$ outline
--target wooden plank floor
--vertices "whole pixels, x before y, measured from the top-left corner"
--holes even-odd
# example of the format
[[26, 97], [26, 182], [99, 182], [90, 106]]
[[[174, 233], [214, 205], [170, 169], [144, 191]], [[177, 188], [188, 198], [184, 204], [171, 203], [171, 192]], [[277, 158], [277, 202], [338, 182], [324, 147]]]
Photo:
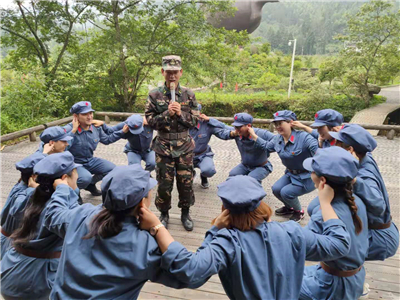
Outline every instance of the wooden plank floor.
[[[193, 232], [186, 232], [183, 228], [180, 221], [180, 212], [177, 206], [177, 199], [176, 187], [173, 192], [173, 207], [170, 212], [170, 224], [169, 229], [174, 238], [187, 247], [190, 251], [194, 251], [200, 246], [206, 231], [211, 227], [210, 223], [213, 218], [219, 214], [221, 207], [221, 202], [216, 193], [216, 186], [227, 178], [229, 171], [240, 162], [240, 156], [234, 141], [221, 141], [213, 137], [210, 144], [215, 153], [214, 159], [217, 173], [210, 181], [210, 188], [205, 190], [200, 187], [200, 177], [195, 178], [194, 187], [196, 202], [191, 211], [195, 224]], [[388, 140], [382, 137], [377, 137], [378, 147], [374, 152], [374, 156], [379, 166], [387, 186], [391, 201], [392, 216], [395, 223], [400, 224], [399, 212], [400, 192], [400, 178], [399, 174], [400, 164], [400, 139]], [[383, 262], [369, 262], [365, 264], [367, 272], [367, 280], [371, 290], [369, 299], [400, 299], [400, 252], [393, 257]], [[140, 299], [228, 299], [220, 282], [218, 276], [213, 276], [206, 284], [195, 290], [186, 289], [176, 290], [150, 282], [145, 285], [140, 295]], [[7, 146], [1, 153], [1, 206], [3, 206], [9, 191], [18, 179], [19, 174], [15, 169], [14, 164], [35, 151], [38, 144], [25, 141], [13, 146]], [[282, 176], [284, 168], [276, 154], [271, 154], [271, 161], [275, 170], [262, 182], [267, 195], [264, 201], [274, 209], [280, 207], [280, 202], [272, 195], [271, 188], [272, 184]], [[107, 146], [99, 145], [95, 155], [109, 160], [118, 165], [124, 165], [128, 163], [123, 151], [124, 139]], [[316, 190], [299, 198], [305, 210], [308, 204], [316, 195]], [[85, 191], [82, 191], [84, 200], [98, 205], [101, 201], [101, 197], [94, 197]], [[273, 216], [274, 221], [287, 221], [282, 217]], [[304, 225], [309, 221], [307, 216], [300, 224]], [[153, 204], [151, 210], [156, 211]]]

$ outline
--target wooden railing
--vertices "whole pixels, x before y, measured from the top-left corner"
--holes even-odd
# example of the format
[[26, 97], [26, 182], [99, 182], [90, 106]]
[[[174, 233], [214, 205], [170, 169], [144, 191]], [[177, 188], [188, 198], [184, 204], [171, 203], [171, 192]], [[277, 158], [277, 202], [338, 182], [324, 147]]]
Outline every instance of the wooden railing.
[[[4, 142], [16, 139], [28, 135], [31, 141], [36, 141], [36, 132], [41, 131], [49, 127], [66, 124], [72, 121], [72, 116], [26, 129], [19, 131], [3, 135], [0, 138], [0, 142]], [[362, 124], [358, 124], [366, 129], [375, 130], [382, 130], [387, 131], [387, 138], [391, 140], [395, 137], [396, 133], [400, 132], [400, 125], [380, 125]], [[132, 115], [132, 113], [118, 112], [95, 112], [96, 116], [100, 116], [104, 117], [107, 124], [110, 123], [110, 118], [126, 118]], [[252, 124], [258, 124], [269, 125], [269, 129], [272, 133], [274, 131], [274, 127], [272, 123], [274, 119], [254, 119]], [[212, 117], [222, 122], [231, 123], [235, 120], [230, 117]], [[309, 125], [313, 123], [312, 121], [299, 121], [305, 125]]]

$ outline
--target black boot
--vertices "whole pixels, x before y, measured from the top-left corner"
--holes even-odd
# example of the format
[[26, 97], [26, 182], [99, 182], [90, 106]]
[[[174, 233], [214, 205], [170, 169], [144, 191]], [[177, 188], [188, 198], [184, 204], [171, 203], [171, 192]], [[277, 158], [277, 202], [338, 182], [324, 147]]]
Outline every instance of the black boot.
[[93, 196], [101, 196], [102, 194], [103, 193], [99, 190], [97, 188], [95, 184], [89, 184], [86, 188], [86, 190], [90, 192]]
[[201, 175], [201, 187], [205, 189], [208, 189], [209, 187], [209, 185], [207, 177], [205, 177]]
[[193, 225], [194, 225], [192, 220], [189, 214], [189, 209], [182, 209], [181, 220], [182, 223], [184, 228], [188, 231], [192, 231], [193, 229]]
[[166, 229], [167, 227], [168, 229], [169, 215], [168, 210], [167, 212], [161, 212], [161, 214], [159, 218], [159, 219]]

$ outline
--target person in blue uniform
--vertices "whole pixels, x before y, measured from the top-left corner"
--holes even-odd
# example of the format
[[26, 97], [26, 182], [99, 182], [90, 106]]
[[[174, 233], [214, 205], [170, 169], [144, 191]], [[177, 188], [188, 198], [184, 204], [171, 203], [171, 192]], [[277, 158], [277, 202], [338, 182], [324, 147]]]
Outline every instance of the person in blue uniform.
[[85, 189], [95, 196], [100, 196], [101, 192], [97, 189], [95, 184], [100, 180], [115, 167], [115, 164], [102, 158], [93, 157], [93, 153], [96, 149], [99, 142], [106, 145], [116, 142], [122, 137], [123, 133], [128, 132], [129, 128], [127, 125], [121, 130], [108, 134], [105, 133], [102, 127], [96, 127], [92, 125], [93, 119], [93, 110], [90, 102], [82, 101], [81, 102], [75, 103], [70, 110], [73, 115], [73, 122], [64, 127], [73, 138], [71, 145], [68, 149], [73, 155], [76, 163], [83, 165], [78, 168], [78, 185], [79, 189]]
[[305, 125], [298, 121], [294, 121], [293, 125], [309, 133], [318, 140], [320, 148], [325, 148], [329, 147], [334, 146], [336, 141], [329, 133], [333, 131], [336, 132], [340, 130], [342, 126], [344, 120], [343, 115], [335, 110], [331, 109], [324, 109], [319, 111], [315, 115], [315, 121], [309, 126], [311, 127]]
[[15, 202], [19, 202], [19, 199], [24, 199], [28, 195], [30, 195], [36, 186], [34, 182], [33, 176], [33, 169], [36, 164], [46, 156], [41, 153], [35, 153], [20, 161], [15, 164], [17, 170], [21, 172], [21, 177], [19, 181], [15, 184], [8, 196], [1, 212], [1, 257], [2, 259], [5, 253], [10, 247], [11, 243], [10, 236], [18, 226], [18, 222], [13, 217], [13, 209]]
[[13, 241], [13, 246], [5, 254], [2, 260], [1, 269], [1, 293], [4, 299], [48, 299], [52, 284], [54, 280], [57, 269], [63, 243], [63, 239], [49, 231], [44, 225], [45, 218], [48, 208], [49, 200], [54, 191], [53, 184], [57, 178], [61, 178], [68, 183], [67, 191], [69, 195], [68, 202], [64, 203], [70, 210], [78, 205], [78, 197], [74, 190], [76, 189], [76, 183], [78, 175], [76, 169], [79, 166], [74, 163], [74, 158], [70, 152], [63, 152], [50, 155], [43, 159], [35, 165], [34, 172], [37, 176], [36, 180], [39, 184], [35, 190], [27, 205], [22, 208], [25, 210], [20, 226], [10, 237]]
[[368, 131], [356, 124], [350, 124], [345, 126], [342, 130], [337, 133], [335, 132], [330, 134], [338, 141], [337, 144], [352, 153], [360, 162], [360, 166], [354, 187], [354, 193], [362, 199], [366, 206], [368, 218], [369, 242], [369, 250], [366, 260], [384, 260], [394, 255], [398, 249], [399, 243], [399, 231], [392, 219], [388, 193], [383, 179], [378, 166], [371, 153], [375, 149], [377, 145], [376, 141]]
[[302, 164], [305, 159], [313, 156], [318, 148], [318, 143], [316, 139], [309, 134], [303, 131], [299, 131], [292, 129], [293, 121], [297, 120], [296, 114], [291, 111], [286, 110], [275, 112], [273, 122], [279, 134], [269, 141], [260, 136], [257, 133], [250, 129], [250, 135], [256, 146], [269, 152], [276, 152], [280, 158], [283, 164], [286, 168], [285, 173], [272, 187], [272, 192], [279, 200], [283, 202], [284, 206], [274, 211], [276, 215], [291, 215], [290, 220], [298, 222], [304, 217], [304, 211], [302, 208], [298, 197], [314, 190], [315, 188], [311, 178], [311, 173], [305, 169]]
[[50, 151], [47, 151], [47, 154], [60, 153], [65, 151], [69, 144], [67, 143], [73, 139], [68, 133], [66, 128], [63, 128], [59, 126], [55, 126], [47, 128], [40, 134], [40, 138], [41, 142], [37, 151], [40, 152], [44, 152], [44, 145], [47, 144], [51, 147]]
[[[196, 127], [192, 127], [189, 132], [195, 143], [194, 156], [193, 160], [194, 168], [200, 168], [201, 187], [205, 189], [209, 188], [208, 178], [210, 178], [216, 174], [216, 171], [213, 159], [214, 154], [210, 146], [208, 145], [212, 135], [213, 135], [219, 138], [222, 129], [226, 128], [225, 124], [213, 118], [210, 118], [204, 114], [200, 114], [200, 118]], [[201, 104], [198, 105], [198, 110], [201, 111]]]
[[[363, 265], [368, 253], [368, 224], [366, 208], [362, 200], [353, 193], [352, 186], [358, 171], [358, 162], [350, 153], [339, 147], [335, 146], [329, 148], [319, 149], [315, 156], [304, 161], [304, 168], [312, 172], [312, 179], [316, 186], [324, 186], [328, 197], [332, 199], [332, 207], [341, 221], [345, 224], [350, 236], [350, 252], [341, 258], [333, 259], [322, 258], [321, 264], [305, 267], [300, 299], [354, 300], [359, 298], [363, 292], [363, 285], [365, 278], [365, 270]], [[323, 212], [319, 209], [323, 206], [318, 206], [314, 210], [309, 222], [305, 228], [315, 233], [323, 233]], [[319, 203], [321, 199], [319, 194]]]
[[125, 145], [124, 152], [127, 156], [129, 165], [134, 164], [140, 164], [142, 160], [145, 162], [145, 170], [150, 172], [154, 170], [156, 165], [155, 152], [150, 148], [153, 137], [153, 130], [147, 123], [146, 118], [141, 116], [137, 114], [134, 114], [125, 121], [118, 124], [112, 127], [107, 126], [106, 124], [102, 124], [104, 131], [109, 134], [122, 129], [127, 124], [130, 130], [121, 137], [128, 140], [127, 144]]
[[250, 135], [250, 129], [254, 129], [252, 130], [266, 141], [270, 141], [274, 136], [270, 131], [264, 129], [254, 128], [252, 127], [253, 117], [246, 113], [239, 113], [234, 115], [234, 121], [231, 126], [234, 126], [234, 130], [226, 128], [219, 133], [219, 138], [226, 140], [235, 139], [238, 148], [241, 156], [241, 163], [230, 171], [229, 177], [240, 175], [247, 175], [256, 179], [260, 182], [268, 176], [273, 171], [273, 167], [269, 160], [269, 151], [265, 149], [256, 147], [255, 142]]
[[[71, 210], [66, 205], [68, 195], [68, 187], [63, 180], [56, 181], [56, 190], [51, 199], [45, 219], [45, 227], [65, 240], [57, 274], [50, 297], [52, 299], [137, 299], [141, 289], [148, 280], [177, 288], [184, 287], [179, 281], [174, 279], [165, 271], [160, 268], [161, 253], [153, 236], [146, 231], [140, 230], [138, 220], [138, 211], [141, 206], [150, 206], [152, 197], [150, 190], [156, 186], [157, 181], [150, 177], [150, 173], [137, 164], [125, 166], [118, 166], [104, 178], [101, 185], [103, 204], [96, 206], [88, 203]], [[153, 229], [152, 234], [156, 234], [160, 226]]]
[[[298, 299], [302, 281], [305, 259], [319, 260], [323, 258], [334, 259], [347, 255], [350, 246], [349, 235], [342, 221], [338, 219], [330, 204], [331, 198], [324, 202], [322, 209], [325, 221], [322, 225], [324, 234], [316, 234], [303, 228], [297, 223], [290, 221], [282, 223], [271, 221], [272, 209], [262, 200], [266, 194], [259, 182], [250, 176], [240, 175], [229, 178], [218, 186], [218, 195], [221, 199], [223, 204], [223, 212], [213, 222], [214, 226], [206, 233], [205, 239], [196, 253], [188, 252], [184, 246], [174, 240], [165, 229], [160, 229], [156, 238], [162, 252], [162, 267], [185, 283], [198, 286], [205, 283], [211, 276], [218, 273], [225, 291], [230, 299]], [[141, 227], [148, 230], [160, 223], [157, 218], [149, 209], [141, 208], [140, 217]]]

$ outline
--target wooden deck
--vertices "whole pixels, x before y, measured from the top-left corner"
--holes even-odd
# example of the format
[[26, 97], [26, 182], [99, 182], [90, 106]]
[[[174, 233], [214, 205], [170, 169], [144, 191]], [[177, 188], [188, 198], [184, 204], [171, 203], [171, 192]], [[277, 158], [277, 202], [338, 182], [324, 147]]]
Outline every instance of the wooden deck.
[[[200, 246], [206, 232], [210, 227], [210, 221], [219, 214], [221, 207], [221, 202], [216, 193], [216, 186], [227, 178], [229, 170], [240, 162], [240, 157], [234, 141], [221, 141], [213, 137], [210, 144], [215, 153], [214, 159], [218, 173], [210, 181], [211, 188], [205, 190], [200, 187], [200, 177], [195, 178], [194, 189], [197, 201], [191, 211], [195, 224], [194, 232], [186, 232], [180, 222], [180, 212], [177, 206], [177, 194], [175, 188], [173, 194], [173, 205], [169, 229], [174, 238], [186, 246], [189, 250], [194, 251]], [[400, 192], [400, 178], [399, 174], [400, 164], [400, 139], [388, 140], [383, 137], [377, 137], [378, 146], [374, 153], [374, 157], [379, 165], [387, 186], [391, 201], [392, 216], [395, 223], [400, 224], [399, 212]], [[398, 252], [395, 256], [383, 262], [369, 262], [365, 264], [367, 272], [367, 281], [371, 290], [369, 299], [400, 299], [400, 253]], [[176, 290], [152, 283], [147, 283], [141, 292], [140, 299], [228, 299], [217, 276], [213, 276], [206, 284], [195, 290], [184, 289]], [[26, 141], [13, 146], [6, 147], [1, 153], [1, 205], [3, 205], [12, 186], [18, 179], [18, 173], [15, 169], [14, 164], [36, 150], [37, 144]], [[284, 168], [276, 154], [271, 154], [271, 161], [274, 167], [273, 173], [263, 182], [263, 186], [267, 193], [265, 201], [274, 209], [280, 206], [280, 202], [272, 195], [271, 186], [284, 173]], [[126, 155], [122, 152], [125, 141], [121, 140], [109, 146], [99, 145], [95, 155], [107, 159], [119, 165], [127, 164]], [[100, 197], [94, 197], [83, 190], [83, 197], [85, 202], [100, 203]], [[305, 209], [310, 201], [315, 197], [316, 191], [300, 198], [302, 204]], [[273, 220], [285, 222], [285, 218], [274, 216]], [[309, 221], [307, 216], [300, 224], [304, 225]], [[151, 208], [155, 211], [154, 204]]]

